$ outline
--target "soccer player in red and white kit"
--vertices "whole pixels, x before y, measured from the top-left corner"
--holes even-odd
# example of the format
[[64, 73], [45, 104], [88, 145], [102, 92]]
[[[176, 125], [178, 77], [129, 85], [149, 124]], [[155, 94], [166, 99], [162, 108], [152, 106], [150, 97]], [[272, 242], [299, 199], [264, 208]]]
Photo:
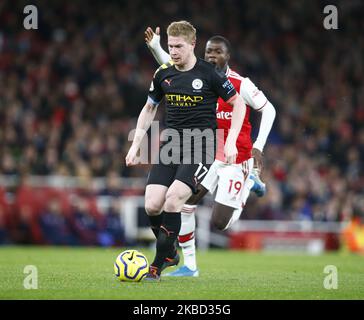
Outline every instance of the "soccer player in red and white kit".
[[[255, 191], [259, 197], [265, 193], [265, 184], [261, 182], [259, 175], [263, 167], [262, 152], [276, 115], [275, 109], [262, 92], [254, 84], [249, 78], [244, 78], [228, 67], [231, 49], [230, 42], [226, 38], [219, 36], [214, 36], [208, 40], [205, 50], [205, 60], [213, 64], [218, 68], [224, 71], [227, 77], [234, 86], [236, 90], [243, 98], [247, 105], [246, 115], [236, 144], [238, 151], [237, 159], [235, 164], [229, 164], [225, 163], [223, 147], [231, 124], [232, 107], [219, 98], [217, 106], [217, 121], [218, 129], [223, 129], [224, 135], [218, 137], [218, 146], [215, 160], [202, 182], [199, 193], [191, 197], [181, 212], [182, 223], [178, 239], [184, 255], [184, 266], [166, 275], [173, 276], [199, 276], [199, 271], [196, 264], [195, 234], [195, 217], [196, 203], [209, 191], [213, 194], [216, 190], [215, 201], [212, 216], [212, 222], [219, 230], [225, 230], [239, 218], [251, 190]], [[145, 35], [145, 40], [155, 59], [161, 64], [165, 63], [171, 60], [169, 55], [160, 46], [159, 27], [154, 33], [151, 28], [147, 28]], [[262, 113], [259, 131], [256, 141], [252, 145], [251, 136], [251, 125], [249, 121], [249, 115], [251, 109]]]

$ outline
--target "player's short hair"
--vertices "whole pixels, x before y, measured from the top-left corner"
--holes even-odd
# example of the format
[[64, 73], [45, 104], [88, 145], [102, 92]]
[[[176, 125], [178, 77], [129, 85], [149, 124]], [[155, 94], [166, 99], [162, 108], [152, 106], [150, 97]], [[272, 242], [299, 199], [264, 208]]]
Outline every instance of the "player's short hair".
[[214, 36], [208, 39], [208, 41], [221, 43], [225, 43], [223, 44], [225, 45], [227, 49], [229, 54], [231, 54], [231, 45], [229, 40], [222, 36], [218, 35], [217, 35], [215, 36]]
[[168, 26], [167, 31], [167, 35], [169, 36], [178, 37], [183, 36], [186, 40], [187, 42], [191, 43], [196, 41], [196, 30], [192, 24], [187, 21], [181, 20], [183, 21], [179, 21], [173, 22]]

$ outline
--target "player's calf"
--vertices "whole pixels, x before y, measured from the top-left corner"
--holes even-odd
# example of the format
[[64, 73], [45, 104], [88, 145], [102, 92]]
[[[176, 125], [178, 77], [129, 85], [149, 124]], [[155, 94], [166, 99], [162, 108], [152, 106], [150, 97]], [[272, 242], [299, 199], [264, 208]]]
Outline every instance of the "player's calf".
[[148, 199], [150, 200], [145, 200], [145, 210], [148, 216], [150, 223], [151, 228], [156, 238], [158, 238], [159, 231], [161, 224], [163, 220], [163, 213], [161, 213], [162, 208], [163, 204], [157, 202], [157, 201]]
[[157, 274], [160, 275], [162, 268], [166, 261], [166, 258], [174, 258], [176, 255], [175, 245], [174, 244], [177, 239], [178, 234], [180, 230], [181, 224], [181, 220], [180, 213], [170, 212], [164, 211], [163, 220], [159, 232], [156, 245], [156, 255], [154, 260], [151, 266], [157, 270]]

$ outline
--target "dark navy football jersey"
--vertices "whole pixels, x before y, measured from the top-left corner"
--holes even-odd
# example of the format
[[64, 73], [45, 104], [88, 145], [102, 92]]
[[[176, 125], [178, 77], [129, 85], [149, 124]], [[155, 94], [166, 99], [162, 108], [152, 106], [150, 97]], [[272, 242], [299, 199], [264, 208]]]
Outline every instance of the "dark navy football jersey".
[[234, 87], [225, 74], [219, 71], [211, 64], [201, 59], [197, 59], [195, 66], [189, 71], [180, 71], [171, 63], [164, 64], [155, 73], [149, 92], [149, 98], [155, 105], [159, 104], [165, 97], [166, 111], [166, 127], [175, 129], [181, 131], [184, 129], [216, 129], [216, 107], [218, 98], [221, 97], [224, 101], [228, 101], [237, 94]]

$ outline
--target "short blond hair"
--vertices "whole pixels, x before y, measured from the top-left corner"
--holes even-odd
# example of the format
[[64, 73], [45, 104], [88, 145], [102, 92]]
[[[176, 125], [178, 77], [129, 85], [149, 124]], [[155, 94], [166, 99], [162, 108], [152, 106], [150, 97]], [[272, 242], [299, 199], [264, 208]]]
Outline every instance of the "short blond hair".
[[196, 30], [192, 24], [187, 21], [181, 21], [173, 22], [168, 26], [167, 30], [167, 34], [168, 36], [179, 37], [181, 36], [185, 38], [187, 42], [191, 43], [196, 42]]

